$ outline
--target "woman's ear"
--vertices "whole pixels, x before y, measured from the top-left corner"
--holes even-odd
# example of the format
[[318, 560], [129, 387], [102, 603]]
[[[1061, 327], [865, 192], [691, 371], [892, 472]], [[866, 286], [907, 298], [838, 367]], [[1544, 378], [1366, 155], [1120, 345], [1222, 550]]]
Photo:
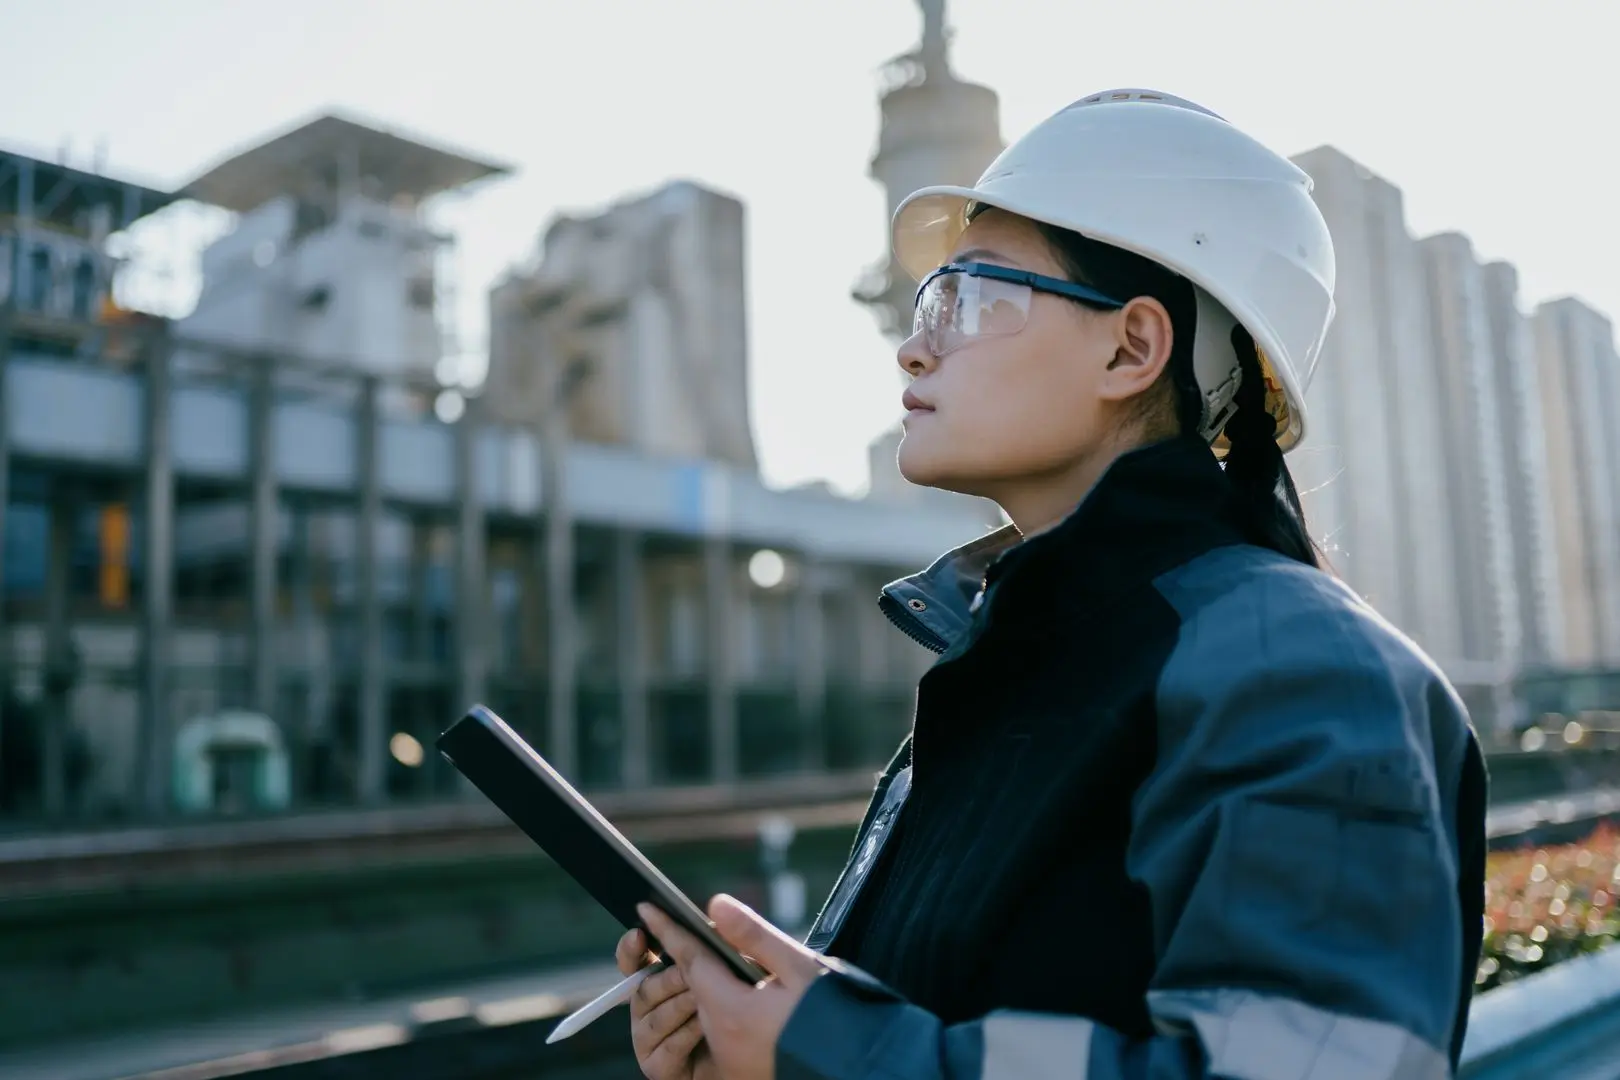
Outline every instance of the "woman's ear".
[[1099, 394], [1107, 400], [1121, 401], [1140, 395], [1156, 384], [1167, 366], [1173, 345], [1173, 328], [1169, 313], [1161, 302], [1151, 297], [1137, 297], [1109, 318], [1114, 327], [1116, 352], [1099, 384]]

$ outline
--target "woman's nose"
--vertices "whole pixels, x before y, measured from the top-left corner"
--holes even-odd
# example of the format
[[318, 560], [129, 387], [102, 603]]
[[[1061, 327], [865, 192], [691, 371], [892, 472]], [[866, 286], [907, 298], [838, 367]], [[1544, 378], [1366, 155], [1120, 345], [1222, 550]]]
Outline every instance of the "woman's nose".
[[899, 345], [897, 352], [897, 362], [903, 371], [914, 378], [930, 372], [937, 364], [937, 359], [928, 348], [924, 340], [925, 334], [919, 330]]

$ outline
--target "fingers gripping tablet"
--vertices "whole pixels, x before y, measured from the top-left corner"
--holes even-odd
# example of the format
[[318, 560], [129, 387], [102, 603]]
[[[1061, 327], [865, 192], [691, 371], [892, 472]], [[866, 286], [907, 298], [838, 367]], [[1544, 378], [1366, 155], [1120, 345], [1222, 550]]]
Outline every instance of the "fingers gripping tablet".
[[493, 711], [476, 705], [437, 739], [436, 747], [471, 782], [627, 929], [642, 927], [635, 905], [644, 901], [656, 905], [710, 947], [741, 978], [755, 984], [767, 975], [718, 936], [701, 909], [679, 890], [551, 766]]

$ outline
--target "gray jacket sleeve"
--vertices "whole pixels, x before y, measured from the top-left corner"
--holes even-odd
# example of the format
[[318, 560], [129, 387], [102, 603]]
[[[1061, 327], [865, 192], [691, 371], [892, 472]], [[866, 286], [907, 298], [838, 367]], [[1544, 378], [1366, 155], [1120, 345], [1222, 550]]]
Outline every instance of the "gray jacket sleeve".
[[1079, 1016], [1000, 1012], [949, 1027], [863, 973], [836, 962], [808, 991], [778, 1041], [779, 1080], [1107, 1080], [1218, 1077], [1236, 1080], [1439, 1080], [1452, 1074], [1447, 1048], [1458, 1009], [1461, 940], [1453, 813], [1440, 794], [1454, 785], [1435, 743], [1468, 739], [1466, 715], [1444, 679], [1404, 640], [1330, 584], [1279, 573], [1213, 600], [1197, 597], [1198, 582], [1161, 582], [1161, 589], [1187, 620], [1158, 687], [1159, 752], [1155, 769], [1137, 795], [1127, 869], [1150, 892], [1158, 963], [1147, 1003], [1158, 1034], [1138, 1040]]

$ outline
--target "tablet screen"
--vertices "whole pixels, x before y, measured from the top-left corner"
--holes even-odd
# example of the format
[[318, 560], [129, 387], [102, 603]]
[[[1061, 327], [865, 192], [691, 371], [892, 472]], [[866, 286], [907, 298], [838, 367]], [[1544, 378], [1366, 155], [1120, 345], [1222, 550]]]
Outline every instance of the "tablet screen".
[[754, 984], [767, 974], [741, 956], [715, 932], [700, 908], [681, 892], [548, 763], [498, 716], [484, 706], [475, 706], [435, 741], [441, 753], [619, 922], [627, 928], [643, 928], [635, 906], [643, 901], [653, 903], [714, 950], [742, 978]]

